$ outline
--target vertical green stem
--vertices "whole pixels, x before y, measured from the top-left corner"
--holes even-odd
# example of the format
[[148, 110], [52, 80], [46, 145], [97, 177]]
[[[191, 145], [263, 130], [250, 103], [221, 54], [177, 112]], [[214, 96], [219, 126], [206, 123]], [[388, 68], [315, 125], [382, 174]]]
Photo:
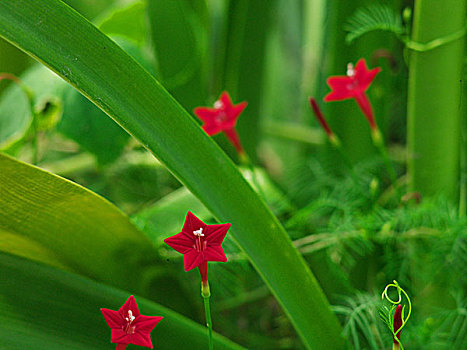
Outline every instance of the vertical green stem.
[[[452, 201], [457, 200], [459, 187], [459, 156], [461, 117], [460, 100], [462, 83], [464, 58], [464, 36], [454, 41], [446, 42], [441, 46], [425, 51], [414, 51], [410, 52], [409, 69], [408, 115], [408, 147], [409, 157], [408, 166], [410, 191], [417, 191], [426, 196], [442, 194]], [[466, 0], [417, 0], [415, 4], [412, 40], [417, 43], [424, 44], [463, 30], [465, 26]]]
[[212, 322], [210, 308], [210, 297], [203, 297], [204, 299], [204, 303], [206, 320], [206, 324], [208, 328], [209, 350], [213, 350], [212, 330]]
[[206, 281], [206, 283], [202, 283], [201, 291], [202, 291], [201, 295], [202, 295], [204, 301], [205, 315], [206, 319], [206, 323], [208, 330], [208, 332], [209, 350], [213, 350], [212, 328], [212, 323], [210, 307], [210, 298], [211, 294], [210, 293], [209, 285]]

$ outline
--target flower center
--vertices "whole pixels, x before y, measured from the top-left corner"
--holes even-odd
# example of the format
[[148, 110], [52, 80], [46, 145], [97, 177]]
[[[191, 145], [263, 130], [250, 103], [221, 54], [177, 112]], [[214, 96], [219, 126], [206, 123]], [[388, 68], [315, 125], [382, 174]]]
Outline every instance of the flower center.
[[348, 63], [347, 68], [347, 76], [352, 77], [356, 76], [355, 75], [355, 71], [354, 67], [352, 63]]
[[223, 111], [221, 111], [216, 115], [215, 119], [217, 123], [222, 123], [227, 121], [227, 114]]
[[214, 103], [214, 108], [218, 109], [222, 109], [224, 106], [223, 102], [219, 100]]
[[195, 230], [194, 229], [193, 233], [197, 238], [194, 243], [194, 247], [198, 253], [199, 252], [204, 251], [204, 250], [207, 246], [207, 242], [203, 240], [202, 242], [201, 237], [202, 237], [206, 236], [201, 232], [203, 232], [203, 228], [199, 228], [201, 229]]
[[122, 330], [124, 330], [126, 334], [134, 334], [135, 332], [135, 326], [130, 325], [132, 324], [132, 323], [135, 319], [136, 318], [133, 314], [131, 310], [128, 310], [128, 317], [125, 317], [126, 323]]

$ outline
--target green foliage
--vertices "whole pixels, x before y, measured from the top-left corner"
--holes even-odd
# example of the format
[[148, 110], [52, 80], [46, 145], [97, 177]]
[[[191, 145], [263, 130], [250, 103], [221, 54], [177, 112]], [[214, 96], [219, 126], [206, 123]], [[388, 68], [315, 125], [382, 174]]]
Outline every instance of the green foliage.
[[[306, 346], [330, 349], [340, 349], [345, 342], [340, 338], [339, 325], [313, 275], [291, 243], [290, 239], [278, 221], [230, 161], [158, 82], [114, 43], [83, 18], [56, 0], [42, 0], [35, 2], [21, 2], [22, 6], [16, 6], [17, 2], [0, 3], [0, 18], [4, 24], [0, 29], [0, 34], [43, 61], [113, 118], [155, 155], [194, 193], [219, 220], [232, 222], [232, 235], [283, 306]], [[302, 289], [290, 288], [298, 279], [301, 283]], [[311, 313], [319, 316], [319, 322], [310, 317]], [[115, 66], [120, 69], [121, 74], [115, 74]], [[35, 24], [42, 19], [41, 26]]]
[[344, 28], [345, 30], [349, 32], [346, 37], [346, 42], [351, 43], [356, 39], [367, 33], [378, 30], [392, 32], [400, 39], [406, 33], [406, 29], [403, 25], [399, 14], [397, 14], [390, 6], [379, 4], [373, 4], [368, 6], [360, 8], [349, 18]]
[[[142, 234], [132, 226], [127, 217], [116, 208], [104, 199], [77, 185], [57, 176], [0, 154], [0, 190], [2, 194], [0, 198], [0, 226], [8, 239], [2, 239], [1, 250], [8, 252], [13, 252], [22, 256], [61, 267], [65, 266], [69, 270], [120, 287], [133, 287], [135, 291], [142, 292], [142, 285], [135, 284], [134, 280], [143, 282], [144, 266], [148, 260], [155, 259], [155, 253]], [[21, 248], [23, 241], [30, 242], [32, 249]], [[18, 241], [18, 245], [12, 245], [11, 237]], [[45, 253], [39, 255], [35, 254], [38, 249]]]
[[[459, 209], [440, 194], [430, 197], [406, 192], [405, 114], [407, 77], [400, 40], [424, 58], [450, 47], [462, 32], [454, 31], [414, 42], [408, 41], [407, 15], [399, 16], [403, 3], [399, 0], [365, 6], [369, 1], [250, 1], [180, 0], [66, 1], [97, 25], [98, 30], [57, 0], [14, 1], [0, 2], [0, 34], [49, 66], [71, 85], [37, 63], [19, 76], [34, 93], [33, 113], [23, 93], [11, 83], [0, 96], [0, 148], [9, 154], [71, 179], [74, 183], [0, 154], [0, 309], [6, 310], [0, 318], [0, 343], [9, 348], [106, 348], [109, 334], [98, 307], [118, 308], [130, 293], [137, 294], [143, 314], [160, 314], [167, 317], [154, 331], [155, 348], [198, 349], [206, 348], [205, 329], [180, 315], [204, 323], [198, 271], [183, 271], [183, 257], [162, 242], [165, 237], [179, 232], [188, 209], [208, 223], [227, 222], [234, 224], [223, 245], [229, 262], [209, 264], [214, 330], [250, 349], [281, 350], [345, 348], [338, 338], [341, 331], [321, 291], [326, 295], [352, 349], [380, 350], [391, 347], [393, 309], [381, 307], [381, 290], [388, 280], [397, 279], [414, 299], [412, 320], [401, 332], [405, 349], [467, 349], [466, 289], [467, 285], [467, 224], [462, 201]], [[326, 104], [325, 115], [344, 144], [344, 154], [359, 161], [351, 165], [340, 154], [326, 147], [326, 135], [308, 123], [312, 117], [306, 99], [311, 90], [318, 100], [327, 90], [325, 76], [344, 73], [346, 64], [362, 58], [383, 70], [369, 93], [398, 175], [396, 191], [369, 141], [368, 126], [353, 102]], [[211, 104], [224, 88], [238, 101], [248, 100], [249, 106], [239, 120], [239, 134], [256, 166], [235, 166], [199, 128], [199, 121], [190, 114], [192, 107]], [[16, 66], [3, 56], [12, 52], [21, 72], [21, 56], [0, 43], [0, 65]], [[219, 338], [215, 348], [240, 348], [226, 340]], [[429, 176], [438, 170], [456, 175], [432, 164], [424, 168]], [[438, 79], [441, 73], [422, 76]]]
[[[0, 270], [5, 278], [0, 279], [0, 306], [2, 310], [0, 317], [0, 341], [6, 349], [36, 349], [40, 350], [79, 349], [99, 349], [110, 348], [110, 332], [100, 312], [101, 307], [117, 310], [129, 296], [129, 292], [107, 286], [74, 274], [57, 270], [47, 266], [0, 252]], [[162, 315], [164, 318], [152, 334], [153, 343], [157, 349], [181, 349], [189, 347], [199, 349], [207, 347], [204, 327], [160, 305], [137, 296], [138, 307], [143, 315]], [[215, 349], [239, 350], [243, 348], [216, 334], [214, 334]]]

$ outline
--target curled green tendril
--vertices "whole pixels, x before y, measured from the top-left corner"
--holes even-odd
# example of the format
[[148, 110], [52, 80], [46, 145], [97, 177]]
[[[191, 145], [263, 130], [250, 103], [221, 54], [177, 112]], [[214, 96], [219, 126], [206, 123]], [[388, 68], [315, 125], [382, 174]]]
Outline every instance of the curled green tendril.
[[[408, 312], [407, 316], [404, 321], [403, 308], [401, 317], [403, 322], [401, 326], [397, 330], [391, 329], [394, 338], [399, 344], [402, 350], [404, 349], [402, 343], [396, 335], [403, 329], [411, 315], [411, 301], [408, 295], [400, 286], [396, 280], [393, 280], [393, 283], [387, 285], [384, 290], [382, 294], [382, 299], [385, 299], [391, 303], [391, 304], [396, 305], [400, 304], [402, 300], [402, 292], [406, 298], [408, 302]], [[391, 287], [396, 288], [398, 295], [398, 300], [396, 301], [391, 299], [388, 295], [388, 289]]]

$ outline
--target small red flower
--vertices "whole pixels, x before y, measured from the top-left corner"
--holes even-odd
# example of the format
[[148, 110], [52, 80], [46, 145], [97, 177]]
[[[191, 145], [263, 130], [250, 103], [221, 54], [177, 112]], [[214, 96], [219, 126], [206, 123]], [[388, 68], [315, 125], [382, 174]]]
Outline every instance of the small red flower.
[[238, 153], [242, 154], [244, 152], [237, 133], [235, 127], [238, 118], [243, 111], [247, 107], [247, 102], [242, 102], [234, 106], [228, 92], [223, 92], [218, 100], [214, 104], [214, 108], [206, 107], [198, 107], [194, 109], [194, 114], [204, 122], [202, 127], [208, 135], [212, 136], [224, 131], [226, 136], [234, 146]]
[[203, 283], [207, 282], [207, 261], [213, 261], [226, 262], [227, 258], [221, 246], [222, 243], [231, 225], [232, 224], [220, 224], [208, 225], [201, 221], [193, 214], [189, 211], [187, 214], [184, 225], [181, 232], [164, 240], [165, 243], [178, 252], [184, 254], [184, 262], [185, 272], [194, 268], [199, 267]]
[[347, 76], [332, 76], [326, 80], [332, 91], [323, 99], [327, 102], [343, 100], [352, 98], [356, 101], [369, 123], [372, 130], [378, 129], [374, 116], [371, 104], [366, 94], [366, 90], [368, 89], [376, 75], [382, 70], [379, 67], [369, 70], [364, 59], [360, 59], [354, 68], [350, 62], [347, 71]]
[[130, 296], [128, 299], [118, 311], [102, 308], [101, 311], [108, 325], [111, 329], [111, 343], [117, 343], [117, 350], [124, 350], [128, 344], [131, 344], [153, 348], [150, 336], [150, 333], [153, 329], [164, 317], [158, 316], [147, 316], [141, 315], [138, 308], [134, 297]]
[[[400, 342], [401, 332], [400, 327], [401, 327], [403, 323], [402, 316], [402, 307], [399, 303], [399, 305], [397, 305], [394, 315], [393, 328], [394, 333], [397, 333], [397, 337], [399, 340]], [[399, 344], [399, 342], [395, 339], [393, 335], [393, 343], [395, 344]]]

